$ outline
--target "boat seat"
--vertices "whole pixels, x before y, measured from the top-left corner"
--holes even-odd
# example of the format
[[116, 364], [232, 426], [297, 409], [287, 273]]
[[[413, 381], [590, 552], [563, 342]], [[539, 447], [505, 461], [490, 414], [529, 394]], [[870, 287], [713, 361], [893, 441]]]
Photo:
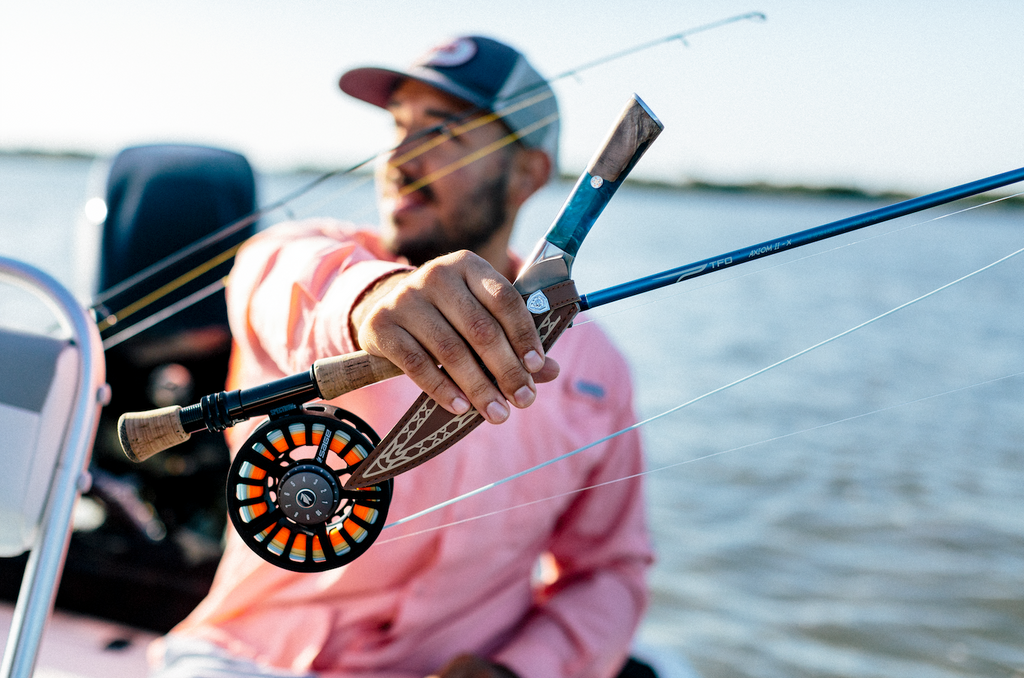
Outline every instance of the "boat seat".
[[79, 353], [69, 340], [0, 329], [0, 413], [0, 428], [7, 441], [0, 453], [0, 557], [13, 557], [28, 551], [36, 539], [42, 522], [44, 506], [61, 453], [74, 403], [79, 367]]

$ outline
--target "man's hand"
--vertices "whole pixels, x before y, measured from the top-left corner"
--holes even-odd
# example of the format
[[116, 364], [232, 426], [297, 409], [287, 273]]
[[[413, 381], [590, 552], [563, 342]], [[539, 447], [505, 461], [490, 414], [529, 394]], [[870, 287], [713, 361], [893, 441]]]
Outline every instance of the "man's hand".
[[451, 661], [436, 674], [430, 676], [427, 678], [519, 678], [516, 674], [504, 666], [493, 664], [477, 656], [468, 654], [459, 656]]
[[[532, 318], [517, 290], [484, 259], [466, 250], [440, 257], [407, 274], [396, 274], [386, 279], [363, 298], [352, 312], [351, 324], [361, 349], [389, 360], [402, 369], [425, 392], [451, 413], [462, 414], [474, 406], [490, 423], [501, 423], [509, 417], [508, 401], [520, 409], [531, 405], [536, 397], [536, 385], [557, 377], [558, 364], [546, 357]], [[476, 359], [477, 355], [496, 380], [497, 387], [487, 376]]]

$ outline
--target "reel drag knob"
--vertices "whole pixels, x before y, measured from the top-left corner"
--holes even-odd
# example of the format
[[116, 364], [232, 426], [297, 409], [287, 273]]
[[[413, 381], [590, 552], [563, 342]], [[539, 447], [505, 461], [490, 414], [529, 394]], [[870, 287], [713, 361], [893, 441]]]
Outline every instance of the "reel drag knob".
[[322, 522], [336, 510], [341, 490], [329, 471], [317, 465], [305, 464], [291, 469], [282, 476], [278, 496], [278, 505], [287, 516], [296, 522], [306, 525], [315, 525]]

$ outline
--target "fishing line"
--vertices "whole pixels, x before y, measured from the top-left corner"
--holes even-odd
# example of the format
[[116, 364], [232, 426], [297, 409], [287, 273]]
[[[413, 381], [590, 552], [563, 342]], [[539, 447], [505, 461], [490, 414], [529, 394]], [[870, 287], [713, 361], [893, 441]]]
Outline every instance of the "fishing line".
[[[493, 112], [471, 118], [467, 121], [463, 115], [459, 119], [414, 135], [414, 140], [420, 140], [424, 137], [433, 137], [422, 141], [406, 153], [389, 161], [391, 165], [399, 166], [410, 161], [447, 141], [499, 119], [503, 115], [526, 108], [552, 96], [551, 91], [501, 109], [501, 115]], [[497, 142], [457, 161], [453, 162], [416, 182], [401, 188], [399, 196], [407, 195], [505, 146], [509, 145], [534, 132], [553, 123], [560, 118], [557, 114], [552, 114], [520, 130], [511, 132]], [[367, 174], [359, 179], [351, 182], [318, 202], [303, 209], [308, 213], [316, 210], [341, 196], [354, 192], [373, 180], [373, 175]], [[372, 159], [378, 159], [382, 154], [397, 150], [411, 141], [404, 141], [393, 149], [378, 154]]]
[[[324, 174], [270, 206], [262, 208], [152, 265], [97, 295], [91, 307], [98, 320], [102, 332], [108, 330], [126, 317], [125, 309], [111, 312], [105, 305], [110, 300], [188, 257], [214, 245], [256, 222], [262, 216], [282, 208], [331, 178], [352, 173], [383, 155], [397, 150], [401, 145], [380, 152], [344, 170], [335, 170]], [[689, 29], [591, 61], [521, 90], [509, 96], [510, 101], [526, 96], [547, 85], [598, 66], [642, 51], [664, 42], [679, 40], [685, 44], [685, 37], [744, 20], [766, 21], [765, 15], [759, 12], [750, 12]], [[440, 133], [442, 138], [453, 122], [466, 125], [466, 120], [486, 110], [477, 108], [466, 112], [459, 121], [449, 121], [442, 125], [422, 131], [403, 143], [407, 144], [418, 138], [430, 138]], [[503, 112], [534, 103], [536, 98], [515, 104]], [[136, 302], [131, 302], [132, 313], [137, 312]], [[547, 98], [551, 94], [543, 94], [538, 98]], [[178, 288], [172, 282], [169, 290]], [[151, 296], [147, 304], [157, 300]], [[483, 117], [494, 114], [487, 112]]]
[[695, 34], [745, 20], [763, 22], [767, 20], [766, 15], [760, 12], [750, 12], [706, 24], [690, 29], [631, 48], [626, 49], [608, 56], [596, 59], [581, 66], [567, 71], [556, 76], [551, 80], [558, 80], [577, 75], [585, 70], [637, 53], [661, 44], [678, 40], [684, 45], [688, 47], [685, 38]]
[[[289, 220], [293, 220], [310, 217], [314, 212], [318, 212], [324, 207], [339, 199], [350, 195], [364, 188], [375, 180], [372, 173], [357, 175], [345, 183], [313, 203], [300, 207], [296, 213], [289, 210]], [[364, 210], [356, 212], [345, 218], [355, 223], [359, 223], [370, 210]]]
[[673, 293], [641, 300], [634, 304], [606, 312], [590, 311], [585, 319], [574, 323], [573, 327], [601, 320], [650, 305], [664, 302], [708, 288], [764, 273], [847, 248], [890, 236], [950, 217], [956, 216], [967, 212], [1024, 196], [1024, 190], [1017, 193], [992, 199], [983, 203], [972, 205], [941, 215], [883, 232], [876, 232], [860, 239], [836, 245], [818, 252], [811, 252], [794, 258], [726, 277], [707, 281], [698, 286], [689, 288], [684, 287]]
[[102, 342], [103, 349], [107, 350], [123, 342], [181, 311], [201, 301], [211, 295], [224, 289], [226, 282], [226, 277], [217, 280], [196, 292], [133, 324]]
[[117, 312], [100, 321], [99, 326], [101, 332], [112, 327], [123, 319], [128, 317], [145, 308], [157, 300], [178, 289], [216, 267], [234, 257], [241, 244], [237, 244], [187, 272], [171, 282], [146, 295]]
[[485, 485], [386, 525], [384, 529], [404, 524], [507, 483], [592, 448], [651, 423], [768, 372], [826, 345], [830, 344], [859, 330], [920, 302], [994, 267], [1024, 252], [1024, 248], [1021, 248], [997, 260], [874, 317], [747, 375], [689, 400], [681, 404], [596, 440], [581, 447], [548, 460], [522, 471]]
[[[659, 466], [611, 480], [506, 507], [412, 532], [377, 541], [377, 546], [409, 537], [417, 536], [438, 530], [455, 526], [525, 507], [578, 494], [587, 491], [672, 469], [678, 467], [794, 437], [876, 415], [993, 384], [999, 382], [1024, 376], [1024, 371], [983, 381], [915, 399], [890, 405], [871, 411], [852, 416], [735, 447], [706, 454], [689, 459]], [[384, 529], [426, 514], [422, 512], [388, 525]]]
[[[106, 315], [97, 323], [101, 333], [112, 328], [126, 319], [186, 285], [203, 274], [233, 258], [243, 243], [238, 243], [201, 263], [154, 291], [130, 303], [121, 309]], [[518, 131], [510, 132], [498, 140], [442, 167], [401, 188], [400, 195], [407, 195], [432, 183], [517, 141], [522, 137], [553, 123], [558, 117], [557, 113], [546, 117]], [[181, 258], [210, 244], [214, 244], [252, 222], [246, 218], [237, 223], [241, 226], [233, 226], [191, 246], [180, 254]], [[132, 331], [135, 325], [130, 325], [124, 330], [104, 339], [105, 347], [115, 346], [142, 330]], [[190, 295], [191, 304], [174, 303], [175, 313], [217, 291], [210, 288], [206, 295]], [[160, 319], [146, 326], [150, 327], [174, 313], [158, 313]], [[153, 265], [153, 274], [162, 270], [163, 263]], [[144, 271], [134, 277], [149, 277]]]
[[[108, 311], [103, 303], [130, 289], [191, 255], [213, 246], [255, 222], [259, 218], [294, 201], [339, 172], [335, 172], [320, 177], [309, 184], [296, 190], [268, 208], [260, 210], [202, 239], [141, 271], [100, 294], [92, 307], [99, 318], [98, 326], [101, 333], [111, 329], [131, 316], [181, 288], [204, 273], [233, 258], [242, 243], [237, 244], [216, 254], [154, 291], [129, 303], [116, 311]], [[128, 328], [104, 339], [112, 346], [128, 339], [123, 334], [132, 328]], [[442, 174], [438, 171], [432, 181], [459, 168], [455, 167]], [[188, 307], [176, 304], [177, 311]], [[504, 145], [519, 138], [512, 133], [513, 138]], [[415, 188], [422, 188], [427, 182], [422, 182]], [[472, 160], [478, 159], [484, 155], [477, 154]], [[174, 314], [163, 314], [164, 319]], [[496, 146], [491, 152], [502, 146]]]
[[274, 203], [240, 219], [176, 252], [98, 294], [93, 303], [94, 310], [116, 295], [124, 292], [155, 274], [180, 261], [184, 258], [229, 237], [246, 227], [251, 225], [265, 215], [283, 207], [336, 175], [348, 173], [363, 165], [358, 165], [347, 170], [337, 170], [325, 173], [303, 186], [286, 195]]
[[[486, 112], [476, 115], [481, 109], [475, 108], [468, 114], [461, 115], [456, 119], [430, 129], [426, 134], [430, 139], [419, 144], [411, 150], [390, 162], [395, 165], [404, 164], [448, 141], [510, 114], [531, 106], [553, 97], [553, 91], [549, 90], [512, 105], [502, 107], [499, 112]], [[536, 123], [527, 130], [514, 132], [517, 140], [558, 119], [558, 113], [551, 115], [549, 121], [539, 125]], [[423, 135], [417, 135], [412, 139], [401, 143], [392, 150], [396, 150]]]
[[400, 195], [407, 195], [430, 184], [517, 141], [523, 136], [555, 122], [559, 117], [556, 112], [516, 132], [511, 132], [502, 138], [475, 151], [434, 171], [401, 188]]

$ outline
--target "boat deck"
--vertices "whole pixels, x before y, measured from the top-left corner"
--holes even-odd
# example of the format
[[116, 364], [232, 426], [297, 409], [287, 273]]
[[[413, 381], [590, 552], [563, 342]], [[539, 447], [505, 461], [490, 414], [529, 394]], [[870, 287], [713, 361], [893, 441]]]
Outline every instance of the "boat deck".
[[[35, 678], [142, 678], [147, 674], [146, 651], [149, 644], [158, 635], [115, 623], [57, 610], [51, 616], [42, 640], [34, 674]], [[14, 608], [10, 603], [0, 602], [0, 641], [5, 645], [10, 631]]]

